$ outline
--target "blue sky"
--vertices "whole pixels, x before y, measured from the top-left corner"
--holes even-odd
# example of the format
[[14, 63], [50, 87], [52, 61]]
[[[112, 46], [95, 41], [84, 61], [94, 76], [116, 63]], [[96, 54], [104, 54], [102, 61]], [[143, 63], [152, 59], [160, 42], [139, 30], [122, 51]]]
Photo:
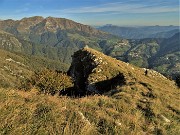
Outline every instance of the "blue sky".
[[134, 25], [141, 25], [139, 26], [146, 25], [179, 25], [179, 17], [180, 19], [179, 10], [179, 0], [0, 0], [0, 19], [20, 19], [24, 17], [37, 16], [41, 16], [46, 17], [50, 16], [54, 17], [67, 18], [84, 24], [93, 25], [99, 25], [110, 24], [127, 26]]

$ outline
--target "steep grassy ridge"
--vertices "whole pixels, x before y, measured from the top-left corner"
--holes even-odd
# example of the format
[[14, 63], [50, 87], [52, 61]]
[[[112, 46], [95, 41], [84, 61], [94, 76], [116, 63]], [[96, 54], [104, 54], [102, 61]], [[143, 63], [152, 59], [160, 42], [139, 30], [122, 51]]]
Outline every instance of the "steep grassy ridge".
[[[91, 95], [89, 96], [72, 98], [64, 96], [51, 96], [38, 93], [37, 89], [33, 89], [29, 92], [26, 92], [15, 90], [0, 89], [0, 134], [41, 134], [90, 135], [98, 135], [103, 134], [107, 135], [122, 134], [154, 134], [163, 135], [170, 134], [175, 135], [180, 134], [179, 125], [180, 127], [180, 104], [179, 106], [180, 98], [180, 90], [176, 87], [174, 82], [169, 80], [160, 74], [152, 70], [148, 70], [148, 74], [145, 76], [145, 70], [117, 60], [103, 54], [90, 48], [85, 48], [75, 53], [74, 60], [82, 60], [81, 66], [86, 63], [86, 67], [81, 71], [91, 71], [87, 69], [94, 61], [98, 62], [93, 71], [86, 74], [79, 74], [82, 75], [87, 75], [83, 81], [90, 84], [94, 81], [94, 86], [100, 86], [98, 87], [93, 87], [100, 92], [96, 95]], [[110, 89], [99, 89], [105, 85], [102, 81], [108, 82], [118, 75], [123, 75], [124, 80], [122, 85], [121, 81], [116, 83], [111, 83], [112, 87], [107, 86]], [[78, 61], [74, 61], [74, 64], [72, 64], [70, 70], [74, 69], [77, 71], [71, 72], [71, 75], [78, 75], [72, 73], [84, 73], [78, 70]], [[108, 78], [96, 81], [99, 77], [105, 76]], [[84, 91], [85, 93], [88, 87], [81, 87]], [[75, 86], [79, 84], [79, 82], [75, 82]], [[72, 76], [75, 80], [79, 78]]]

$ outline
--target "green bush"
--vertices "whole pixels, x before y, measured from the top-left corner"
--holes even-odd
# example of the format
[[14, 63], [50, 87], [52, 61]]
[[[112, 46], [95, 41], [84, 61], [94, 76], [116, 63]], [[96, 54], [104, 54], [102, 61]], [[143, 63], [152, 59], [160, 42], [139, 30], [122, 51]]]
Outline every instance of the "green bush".
[[68, 90], [66, 89], [71, 88], [73, 87], [73, 83], [70, 77], [66, 75], [66, 73], [45, 69], [41, 71], [39, 71], [34, 73], [30, 79], [28, 79], [23, 83], [22, 84], [21, 88], [25, 90], [29, 90], [33, 87], [37, 88], [39, 91], [40, 92], [45, 94], [49, 94], [53, 95], [63, 90]]

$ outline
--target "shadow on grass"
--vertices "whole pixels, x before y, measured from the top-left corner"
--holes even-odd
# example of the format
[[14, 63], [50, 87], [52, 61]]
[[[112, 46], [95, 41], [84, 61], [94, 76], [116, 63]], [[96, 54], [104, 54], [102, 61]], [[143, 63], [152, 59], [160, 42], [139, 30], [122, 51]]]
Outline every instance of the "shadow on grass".
[[[67, 88], [59, 93], [61, 94], [59, 95], [64, 95], [72, 97], [83, 97], [89, 95], [100, 94], [100, 95], [111, 90], [116, 88], [117, 86], [121, 86], [126, 84], [126, 81], [124, 75], [121, 73], [119, 73], [119, 74], [112, 78], [107, 80], [97, 82], [91, 85], [95, 86], [95, 90], [93, 90], [98, 92], [95, 92], [87, 91], [86, 87], [85, 83], [86, 85], [86, 80], [82, 80], [84, 81], [78, 84], [82, 86], [74, 87]], [[82, 89], [77, 89], [80, 88]]]

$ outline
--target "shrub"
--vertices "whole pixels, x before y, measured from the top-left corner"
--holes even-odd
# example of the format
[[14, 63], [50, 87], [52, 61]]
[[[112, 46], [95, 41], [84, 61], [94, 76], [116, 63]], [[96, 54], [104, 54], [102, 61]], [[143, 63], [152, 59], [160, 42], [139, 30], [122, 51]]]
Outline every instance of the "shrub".
[[175, 80], [176, 84], [180, 89], [180, 74], [176, 75]]
[[39, 91], [40, 92], [45, 94], [49, 94], [53, 95], [63, 90], [68, 90], [66, 89], [71, 88], [73, 87], [73, 83], [70, 77], [66, 75], [66, 73], [45, 69], [41, 71], [39, 71], [34, 73], [31, 78], [26, 80], [25, 83], [22, 83], [22, 88], [25, 90], [29, 90], [33, 87], [37, 88]]

